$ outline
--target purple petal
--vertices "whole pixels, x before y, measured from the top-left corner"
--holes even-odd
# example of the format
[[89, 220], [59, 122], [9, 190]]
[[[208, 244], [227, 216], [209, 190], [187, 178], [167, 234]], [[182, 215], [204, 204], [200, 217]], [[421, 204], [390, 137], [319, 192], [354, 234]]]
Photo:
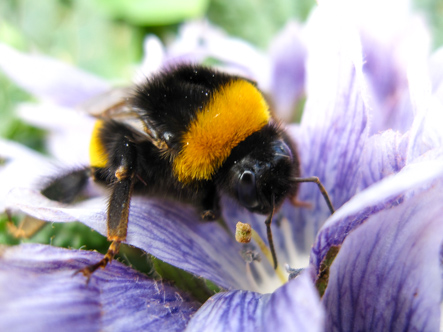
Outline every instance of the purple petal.
[[142, 198], [135, 198], [131, 204], [130, 219], [134, 226], [128, 228], [128, 242], [173, 265], [195, 274], [211, 280], [222, 287], [228, 289], [236, 288], [245, 289], [252, 288], [245, 278], [246, 270], [246, 265], [240, 255], [241, 246], [216, 222], [202, 222], [193, 210], [178, 204], [171, 206], [170, 202], [149, 201]]
[[[217, 223], [201, 222], [195, 212], [188, 207], [165, 201], [161, 202], [141, 197], [133, 197], [131, 201], [128, 229], [127, 243], [142, 249], [167, 262], [197, 275], [211, 280], [222, 287], [228, 289], [235, 288], [248, 289], [252, 287], [245, 278], [246, 270], [246, 265], [240, 255], [241, 246]], [[91, 199], [75, 206], [67, 206], [47, 199], [37, 192], [23, 189], [14, 189], [9, 196], [9, 205], [42, 220], [62, 222], [80, 221], [102, 234], [106, 235], [106, 203], [104, 198]]]
[[1, 331], [47, 331], [51, 330], [76, 331], [87, 331], [110, 330], [117, 331], [160, 330], [183, 331], [190, 317], [201, 306], [182, 292], [165, 283], [147, 278], [144, 274], [137, 272], [118, 262], [114, 262], [105, 269], [96, 270], [88, 285], [82, 275], [72, 275], [75, 271], [100, 259], [101, 255], [94, 252], [78, 250], [69, 250], [40, 245], [22, 245], [4, 250], [0, 258], [0, 317], [1, 315], [0, 327]]
[[356, 195], [340, 209], [336, 211], [322, 228], [319, 233], [312, 249], [311, 256], [311, 262], [318, 272], [320, 264], [331, 246], [337, 246], [342, 244], [348, 234], [366, 221], [371, 216], [384, 209], [388, 209], [402, 202], [404, 193], [409, 190], [423, 190], [428, 188], [429, 184], [443, 176], [443, 156], [441, 153], [438, 160], [426, 160], [411, 164], [403, 168], [400, 172], [377, 183]]
[[394, 56], [396, 53], [396, 43], [391, 43], [385, 46], [367, 36], [363, 36], [363, 51], [365, 55], [365, 60], [364, 71], [369, 83], [373, 104], [373, 115], [371, 125], [371, 133], [376, 133], [384, 130], [391, 129], [398, 130], [403, 133], [411, 126], [413, 119], [413, 114], [405, 68], [400, 68], [400, 63]]
[[202, 307], [192, 319], [187, 327], [187, 331], [259, 331], [261, 323], [260, 318], [262, 311], [262, 307], [268, 296], [258, 293], [240, 290], [219, 293], [208, 299]]
[[28, 55], [21, 53], [10, 47], [4, 44], [0, 44], [0, 68], [19, 86], [38, 97], [44, 100], [49, 100], [59, 105], [68, 107], [77, 105], [91, 97], [109, 89], [111, 87], [105, 81], [85, 72], [81, 71], [61, 62], [46, 57], [35, 55]]
[[297, 278], [290, 281], [272, 294], [263, 295], [258, 293], [243, 291], [235, 291], [217, 294], [208, 300], [191, 320], [186, 331], [314, 331], [323, 331], [324, 313], [319, 300], [318, 294], [312, 283], [309, 273], [304, 273]]
[[344, 242], [330, 271], [329, 283], [323, 301], [328, 311], [327, 329], [333, 331], [353, 330], [428, 331], [435, 331], [439, 329], [442, 282], [440, 266], [440, 250], [443, 239], [443, 209], [441, 204], [443, 197], [441, 186], [436, 186], [431, 189], [404, 201], [400, 205], [371, 216], [366, 222], [348, 236]]
[[271, 69], [271, 83], [270, 92], [275, 105], [276, 112], [279, 118], [286, 120], [291, 120], [293, 115], [294, 109], [297, 102], [302, 96], [304, 91], [305, 77], [305, 71], [306, 49], [301, 39], [301, 28], [294, 22], [290, 22], [286, 26], [275, 38], [270, 47]]

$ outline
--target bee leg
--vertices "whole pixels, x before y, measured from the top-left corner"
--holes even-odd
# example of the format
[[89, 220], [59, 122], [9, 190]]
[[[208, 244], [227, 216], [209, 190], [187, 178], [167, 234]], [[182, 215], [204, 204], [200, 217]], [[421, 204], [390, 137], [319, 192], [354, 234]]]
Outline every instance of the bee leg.
[[99, 268], [104, 268], [107, 264], [111, 262], [114, 257], [118, 252], [120, 247], [120, 241], [113, 241], [108, 249], [107, 253], [105, 254], [104, 258], [97, 263], [86, 267], [75, 272], [74, 275], [81, 273], [87, 278], [87, 283], [89, 283], [90, 279], [90, 278], [95, 271]]
[[64, 174], [52, 180], [41, 192], [45, 196], [50, 199], [56, 201], [63, 203], [72, 203], [80, 194], [85, 187], [91, 174], [91, 169], [88, 167], [81, 169], [72, 171], [68, 174]]
[[217, 219], [218, 217], [218, 213], [214, 210], [211, 209], [207, 210], [203, 210], [200, 215], [201, 219], [205, 221], [213, 221]]
[[80, 272], [89, 279], [94, 271], [100, 268], [104, 268], [107, 264], [111, 262], [114, 257], [119, 251], [120, 243], [126, 240], [130, 201], [136, 179], [136, 173], [135, 169], [136, 161], [136, 155], [135, 148], [128, 140], [124, 139], [121, 147], [116, 149], [114, 164], [110, 169], [114, 170], [115, 180], [111, 185], [111, 194], [108, 205], [107, 218], [108, 240], [112, 241], [108, 250], [102, 260], [97, 263], [77, 271], [76, 273]]
[[308, 202], [302, 201], [297, 199], [297, 197], [292, 197], [291, 200], [291, 204], [296, 207], [298, 207], [310, 209], [312, 208], [312, 204]]
[[31, 237], [38, 232], [41, 228], [47, 224], [47, 222], [30, 216], [26, 216], [20, 221], [18, 226], [15, 225], [12, 219], [11, 211], [6, 210], [8, 221], [7, 226], [8, 230], [15, 238], [20, 239], [26, 239]]
[[202, 209], [200, 215], [202, 220], [207, 221], [213, 221], [219, 218], [220, 216], [219, 196], [217, 191], [214, 185], [212, 185], [205, 195], [202, 202]]
[[278, 262], [274, 244], [272, 232], [271, 228], [272, 220], [274, 215], [275, 209], [275, 198], [273, 193], [272, 195], [271, 203], [272, 209], [270, 215], [266, 218], [265, 222], [267, 233], [267, 237], [273, 261], [274, 267], [276, 270], [278, 266]]
[[332, 203], [328, 193], [321, 182], [318, 177], [308, 177], [304, 178], [294, 178], [295, 182], [312, 182], [316, 183], [330, 210], [330, 211], [332, 215], [335, 211], [335, 210]]

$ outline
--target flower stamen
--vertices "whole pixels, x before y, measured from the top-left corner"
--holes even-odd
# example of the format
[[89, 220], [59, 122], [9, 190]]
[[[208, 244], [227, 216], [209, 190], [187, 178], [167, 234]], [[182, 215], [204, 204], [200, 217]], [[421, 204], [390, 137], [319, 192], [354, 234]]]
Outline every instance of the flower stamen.
[[[236, 233], [235, 235], [237, 242], [244, 243], [249, 243], [253, 239], [257, 244], [264, 255], [271, 265], [272, 266], [274, 261], [270, 249], [266, 245], [262, 238], [260, 236], [250, 225], [246, 223], [238, 222], [236, 225]], [[276, 274], [282, 283], [282, 284], [286, 283], [288, 279], [285, 273], [280, 265], [277, 265], [277, 267], [275, 270]]]

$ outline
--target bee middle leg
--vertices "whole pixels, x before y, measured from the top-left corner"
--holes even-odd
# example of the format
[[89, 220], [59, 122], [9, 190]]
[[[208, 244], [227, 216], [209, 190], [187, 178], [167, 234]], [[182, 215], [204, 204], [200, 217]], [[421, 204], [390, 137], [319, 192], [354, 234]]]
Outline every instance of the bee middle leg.
[[[118, 254], [121, 242], [126, 240], [130, 202], [135, 182], [136, 182], [136, 150], [132, 143], [128, 139], [123, 139], [120, 146], [115, 149], [115, 158], [111, 158], [111, 164], [109, 168], [111, 172], [114, 176], [114, 180], [111, 184], [111, 195], [108, 202], [107, 219], [107, 226], [108, 232], [107, 237], [111, 244], [103, 259], [97, 263], [86, 267], [76, 272], [80, 272], [89, 279], [93, 273], [99, 268], [103, 268], [112, 261], [115, 255]], [[96, 170], [101, 173], [104, 170]]]

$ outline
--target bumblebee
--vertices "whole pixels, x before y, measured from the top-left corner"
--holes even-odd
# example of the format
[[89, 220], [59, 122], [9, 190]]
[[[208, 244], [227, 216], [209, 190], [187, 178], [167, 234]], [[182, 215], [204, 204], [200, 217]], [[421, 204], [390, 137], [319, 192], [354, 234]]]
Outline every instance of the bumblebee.
[[80, 271], [88, 278], [98, 267], [105, 267], [119, 250], [120, 243], [126, 239], [131, 195], [135, 193], [143, 195], [169, 198], [193, 205], [199, 212], [203, 220], [216, 220], [220, 215], [220, 195], [228, 195], [249, 211], [267, 215], [266, 223], [268, 239], [276, 268], [277, 261], [272, 238], [271, 225], [273, 215], [287, 197], [295, 203], [299, 182], [316, 182], [333, 213], [333, 207], [325, 189], [316, 177], [300, 178], [300, 166], [296, 148], [285, 131], [271, 116], [270, 107], [254, 82], [198, 65], [181, 65], [161, 72], [137, 86], [131, 94], [99, 114], [92, 136], [90, 147], [91, 167], [84, 171], [78, 171], [53, 182], [43, 191], [45, 195], [67, 201], [73, 198], [85, 184], [87, 171], [98, 182], [107, 185], [111, 191], [107, 213], [108, 240], [112, 242], [107, 253], [101, 261]]

